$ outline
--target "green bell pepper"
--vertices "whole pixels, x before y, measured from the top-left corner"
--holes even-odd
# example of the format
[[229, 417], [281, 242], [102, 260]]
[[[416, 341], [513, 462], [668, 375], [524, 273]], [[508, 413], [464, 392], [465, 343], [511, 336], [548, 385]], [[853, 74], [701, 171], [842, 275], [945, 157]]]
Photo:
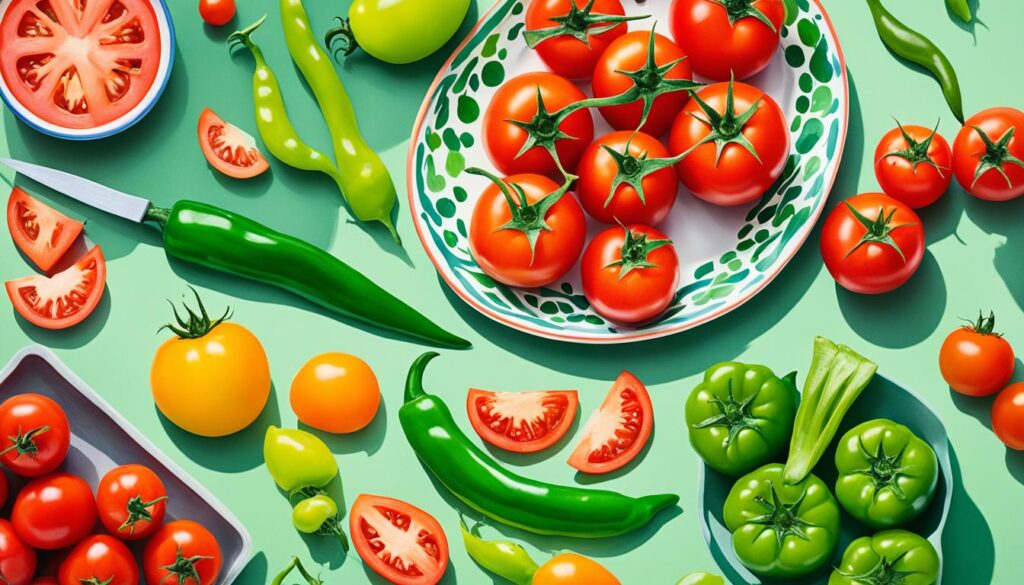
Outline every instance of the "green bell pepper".
[[784, 466], [780, 464], [769, 464], [740, 478], [729, 493], [724, 506], [724, 518], [727, 528], [731, 531], [734, 550], [742, 563], [753, 572], [766, 577], [783, 578], [803, 576], [823, 567], [831, 558], [838, 541], [840, 522], [839, 506], [824, 482], [812, 474], [795, 484], [785, 483], [783, 475]]
[[279, 487], [291, 495], [300, 491], [304, 488], [325, 488], [338, 474], [338, 466], [333, 454], [322, 440], [308, 432], [294, 429], [281, 429], [272, 425], [266, 431], [264, 446], [264, 456], [269, 472]]
[[936, 491], [939, 470], [936, 455], [930, 446], [906, 427], [886, 419], [877, 419], [860, 424], [846, 433], [838, 444], [835, 460], [839, 474], [836, 484], [836, 495], [843, 508], [854, 517], [873, 528], [891, 528], [903, 524], [916, 517], [929, 505]]
[[938, 579], [940, 564], [939, 556], [931, 543], [919, 535], [903, 530], [896, 529], [881, 532], [854, 540], [846, 550], [838, 567], [832, 573], [827, 585], [933, 585]]
[[737, 477], [769, 462], [786, 448], [791, 435], [799, 398], [795, 383], [795, 372], [780, 380], [768, 367], [730, 362], [714, 365], [706, 371], [703, 380], [691, 393], [686, 403], [685, 414], [691, 445], [710, 467], [728, 476]]

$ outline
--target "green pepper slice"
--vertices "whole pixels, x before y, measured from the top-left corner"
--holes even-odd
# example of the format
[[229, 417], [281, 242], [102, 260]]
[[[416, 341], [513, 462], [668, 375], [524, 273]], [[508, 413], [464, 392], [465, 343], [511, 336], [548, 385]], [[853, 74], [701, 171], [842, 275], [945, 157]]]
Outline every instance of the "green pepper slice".
[[940, 564], [939, 556], [931, 543], [919, 535], [903, 530], [896, 529], [881, 532], [854, 540], [846, 550], [839, 565], [831, 574], [828, 585], [933, 585], [938, 579]]

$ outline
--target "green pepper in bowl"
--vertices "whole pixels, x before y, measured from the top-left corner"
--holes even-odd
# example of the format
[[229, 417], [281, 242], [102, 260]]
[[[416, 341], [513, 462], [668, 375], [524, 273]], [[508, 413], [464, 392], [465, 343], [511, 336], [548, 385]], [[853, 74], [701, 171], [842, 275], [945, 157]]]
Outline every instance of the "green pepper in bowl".
[[919, 535], [904, 530], [894, 529], [855, 539], [846, 550], [838, 567], [832, 573], [827, 585], [884, 585], [888, 584], [911, 585], [933, 585], [938, 578], [940, 566], [939, 556], [931, 543]]

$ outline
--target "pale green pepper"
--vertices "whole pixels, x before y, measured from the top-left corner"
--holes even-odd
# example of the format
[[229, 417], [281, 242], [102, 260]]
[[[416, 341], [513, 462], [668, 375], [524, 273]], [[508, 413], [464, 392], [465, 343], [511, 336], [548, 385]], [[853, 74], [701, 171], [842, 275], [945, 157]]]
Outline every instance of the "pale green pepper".
[[264, 446], [264, 457], [269, 471], [277, 485], [291, 496], [305, 488], [325, 488], [338, 474], [338, 467], [335, 458], [325, 443], [316, 436], [304, 431], [295, 429], [281, 429], [272, 425], [266, 431]]
[[341, 528], [341, 520], [338, 507], [334, 500], [325, 494], [318, 493], [301, 501], [293, 507], [292, 518], [293, 526], [301, 532], [308, 534], [314, 534], [322, 536], [335, 536], [339, 538], [343, 550], [348, 551], [348, 540]]

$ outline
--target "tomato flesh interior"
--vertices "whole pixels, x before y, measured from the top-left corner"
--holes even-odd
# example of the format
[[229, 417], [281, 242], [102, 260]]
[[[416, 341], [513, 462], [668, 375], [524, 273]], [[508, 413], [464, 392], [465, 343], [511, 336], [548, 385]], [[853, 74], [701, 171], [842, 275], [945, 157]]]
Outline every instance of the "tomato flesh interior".
[[628, 387], [619, 392], [619, 403], [611, 408], [602, 407], [594, 416], [590, 438], [591, 451], [586, 458], [590, 463], [604, 463], [615, 459], [633, 447], [640, 436], [646, 414], [638, 399], [637, 393]]
[[51, 277], [38, 275], [7, 282], [6, 287], [9, 296], [17, 311], [29, 322], [44, 328], [60, 329], [72, 326], [84, 320], [97, 306], [104, 290], [106, 274], [105, 261], [99, 246], [92, 249], [71, 267]]
[[574, 419], [578, 404], [577, 391], [496, 392], [474, 389], [468, 395], [469, 415], [474, 428], [483, 439], [500, 448], [517, 452], [535, 452], [551, 446], [563, 436]]
[[377, 558], [397, 573], [411, 577], [424, 577], [424, 571], [439, 565], [441, 561], [441, 551], [435, 535], [408, 515], [398, 510], [379, 504], [375, 504], [359, 518], [359, 527]]
[[204, 155], [211, 166], [230, 177], [244, 179], [259, 175], [269, 168], [269, 163], [257, 147], [254, 137], [222, 119], [207, 107], [201, 114], [198, 128], [200, 144]]
[[83, 228], [82, 223], [67, 217], [32, 197], [16, 186], [12, 191], [8, 204], [8, 227], [17, 246], [42, 270], [49, 271], [60, 259], [77, 238]]

